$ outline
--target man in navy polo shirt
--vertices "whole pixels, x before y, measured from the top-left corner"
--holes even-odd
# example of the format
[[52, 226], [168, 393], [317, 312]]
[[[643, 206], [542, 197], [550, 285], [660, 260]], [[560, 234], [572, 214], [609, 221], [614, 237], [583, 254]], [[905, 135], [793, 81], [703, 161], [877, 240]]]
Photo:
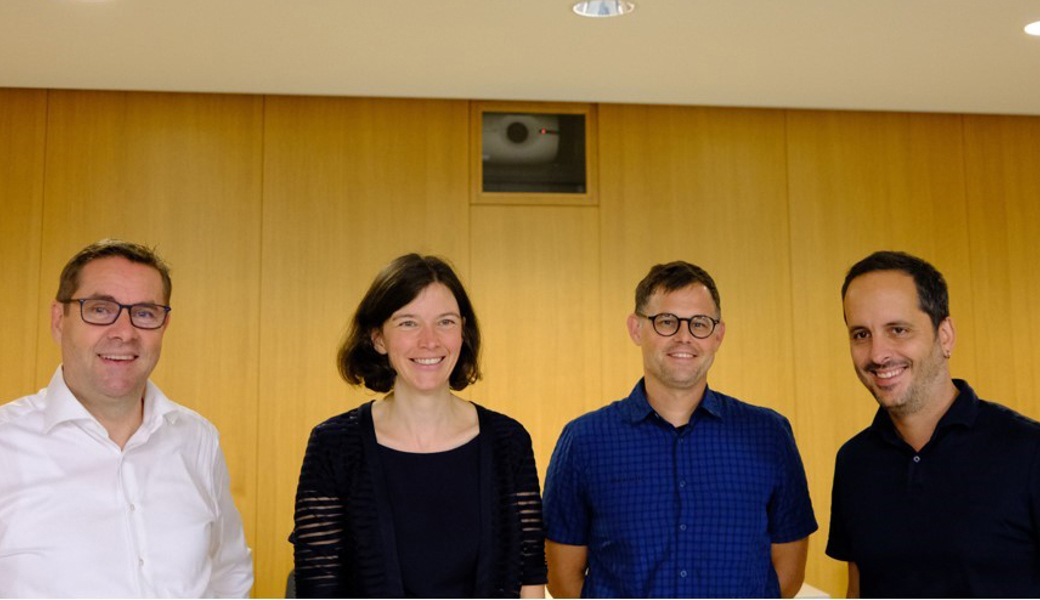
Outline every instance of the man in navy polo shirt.
[[836, 462], [828, 556], [849, 562], [849, 597], [1040, 597], [1040, 424], [998, 404], [980, 400], [964, 380], [951, 380], [948, 362], [954, 349], [955, 331], [949, 314], [947, 285], [942, 275], [925, 260], [900, 252], [877, 252], [851, 267], [841, 288], [852, 358], [858, 376], [880, 405], [872, 424], [841, 447]]
[[636, 289], [635, 311], [627, 320], [630, 337], [643, 350], [644, 376], [628, 397], [570, 422], [561, 434], [549, 466], [544, 498], [550, 592], [556, 597], [793, 597], [803, 581], [808, 537], [817, 527], [809, 498], [805, 475], [788, 420], [771, 410], [749, 405], [708, 388], [706, 377], [725, 334], [718, 291], [709, 273], [685, 261], [654, 266]]

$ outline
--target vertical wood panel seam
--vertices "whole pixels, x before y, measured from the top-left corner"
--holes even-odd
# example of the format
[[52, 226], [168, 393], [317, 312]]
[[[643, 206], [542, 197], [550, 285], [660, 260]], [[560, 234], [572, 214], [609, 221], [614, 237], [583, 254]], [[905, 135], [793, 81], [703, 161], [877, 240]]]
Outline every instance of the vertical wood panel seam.
[[789, 358], [792, 377], [792, 389], [793, 399], [790, 420], [794, 421], [796, 427], [800, 428], [800, 422], [798, 417], [800, 413], [799, 386], [799, 379], [795, 374], [795, 365], [799, 364], [796, 356], [798, 345], [794, 343], [794, 337], [797, 333], [794, 326], [797, 321], [794, 274], [795, 274], [794, 257], [795, 250], [793, 242], [793, 207], [791, 199], [790, 132], [789, 122], [790, 118], [790, 110], [784, 110], [783, 129], [784, 151], [784, 199], [786, 203], [787, 222], [788, 272], [790, 322], [792, 326], [791, 335], [787, 341], [790, 351]]
[[[254, 546], [258, 544], [261, 537], [260, 482], [261, 466], [259, 458], [262, 435], [262, 404], [261, 399], [263, 362], [262, 355], [264, 348], [263, 341], [263, 292], [264, 222], [265, 194], [267, 111], [267, 95], [260, 95], [260, 133], [259, 214], [259, 220], [257, 268], [257, 310], [256, 317], [257, 345], [255, 385], [255, 402], [257, 419], [255, 423], [255, 443], [254, 458], [253, 495], [254, 506], [253, 517]], [[256, 598], [257, 579], [254, 573], [254, 582], [251, 596]]]
[[963, 205], [967, 231], [966, 242], [968, 254], [968, 259], [966, 267], [968, 272], [968, 288], [972, 294], [972, 337], [976, 342], [971, 350], [972, 358], [972, 373], [979, 374], [977, 337], [980, 330], [978, 320], [979, 312], [975, 303], [974, 292], [976, 285], [974, 271], [974, 254], [972, 242], [973, 238], [973, 220], [970, 215], [970, 192], [968, 156], [968, 148], [966, 132], [966, 114], [959, 114], [959, 118], [961, 146]]
[[[42, 161], [39, 184], [39, 220], [36, 277], [35, 287], [37, 295], [36, 299], [37, 311], [42, 300], [45, 296], [42, 289], [43, 273], [44, 226], [46, 211], [46, 199], [50, 130], [50, 114], [52, 90], [48, 89], [44, 94], [43, 137], [43, 146], [41, 151]], [[41, 338], [39, 322], [35, 327], [36, 334], [33, 361], [33, 375], [34, 379], [39, 376], [40, 347], [43, 342]], [[38, 381], [33, 381], [33, 389], [37, 386]], [[39, 319], [39, 313], [35, 318]]]

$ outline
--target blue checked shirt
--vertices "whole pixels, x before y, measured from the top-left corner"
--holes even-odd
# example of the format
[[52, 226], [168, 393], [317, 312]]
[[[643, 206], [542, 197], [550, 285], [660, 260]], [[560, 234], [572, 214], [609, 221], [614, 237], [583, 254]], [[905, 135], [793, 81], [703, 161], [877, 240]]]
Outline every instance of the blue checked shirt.
[[804, 471], [788, 421], [773, 410], [750, 405], [708, 389], [687, 426], [677, 429], [656, 414], [647, 400], [643, 381], [638, 383], [629, 397], [573, 420], [564, 428], [552, 456], [545, 485], [544, 510], [547, 538], [560, 544], [587, 546], [589, 566], [582, 597], [779, 597], [779, 582], [771, 561], [771, 544], [801, 540], [817, 529]]

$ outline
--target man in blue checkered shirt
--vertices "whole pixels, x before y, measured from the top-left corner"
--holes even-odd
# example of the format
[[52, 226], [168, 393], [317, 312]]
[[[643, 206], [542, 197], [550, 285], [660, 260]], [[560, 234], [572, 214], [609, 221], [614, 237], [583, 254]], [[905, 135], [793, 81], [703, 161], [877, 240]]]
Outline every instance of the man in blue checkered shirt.
[[580, 417], [565, 426], [552, 457], [545, 486], [544, 503], [550, 593], [558, 597], [792, 597], [803, 581], [809, 535], [817, 529], [803, 468], [788, 420], [772, 410], [747, 404], [708, 388], [706, 378], [725, 333], [718, 292], [711, 275], [695, 265], [679, 261], [653, 267], [637, 288], [635, 312], [627, 320], [630, 337], [643, 350], [644, 376], [627, 398]]

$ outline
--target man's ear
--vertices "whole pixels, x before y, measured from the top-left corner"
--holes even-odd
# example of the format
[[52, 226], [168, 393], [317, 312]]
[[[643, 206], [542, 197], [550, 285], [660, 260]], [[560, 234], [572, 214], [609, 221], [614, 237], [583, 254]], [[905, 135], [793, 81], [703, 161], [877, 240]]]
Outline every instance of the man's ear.
[[948, 316], [939, 324], [937, 333], [944, 357], [951, 358], [955, 343], [956, 335], [952, 317]]
[[62, 334], [64, 323], [66, 305], [55, 300], [51, 303], [51, 334], [55, 342], [61, 345], [62, 341]]
[[633, 313], [629, 315], [626, 322], [629, 335], [634, 343], [641, 346], [643, 333], [641, 317]]

